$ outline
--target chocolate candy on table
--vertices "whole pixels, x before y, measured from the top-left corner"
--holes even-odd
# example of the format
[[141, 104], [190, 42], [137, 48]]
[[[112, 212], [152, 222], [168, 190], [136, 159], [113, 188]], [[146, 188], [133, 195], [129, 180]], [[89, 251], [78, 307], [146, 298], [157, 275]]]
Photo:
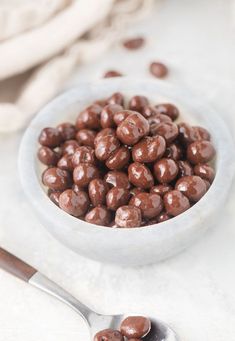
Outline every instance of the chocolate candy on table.
[[110, 71], [106, 71], [103, 77], [105, 78], [120, 77], [124, 75], [118, 71], [114, 70], [108, 70]]
[[197, 175], [201, 177], [202, 179], [206, 180], [210, 183], [212, 183], [214, 179], [215, 175], [215, 171], [214, 170], [210, 165], [206, 164], [199, 164], [194, 167], [194, 171], [195, 175]]
[[76, 130], [75, 125], [74, 125], [69, 122], [65, 122], [58, 125], [57, 128], [61, 135], [63, 140], [65, 141], [68, 140], [75, 139], [76, 134]]
[[176, 182], [175, 189], [182, 192], [190, 201], [195, 202], [196, 202], [201, 199], [201, 197], [205, 194], [207, 189], [204, 181], [201, 177], [197, 176], [186, 176], [181, 178]]
[[52, 148], [58, 147], [61, 144], [62, 140], [62, 136], [58, 129], [57, 128], [53, 128], [49, 127], [48, 128], [44, 128], [41, 132], [39, 136], [39, 143], [43, 146], [49, 147]]
[[125, 228], [129, 228], [140, 227], [142, 222], [141, 211], [139, 208], [133, 206], [127, 205], [126, 206], [122, 206], [117, 209], [115, 217], [115, 222], [118, 227]]
[[97, 333], [94, 338], [94, 341], [124, 341], [124, 337], [122, 335], [119, 331], [110, 329], [105, 329], [107, 330], [103, 330]]
[[174, 105], [169, 103], [164, 103], [155, 106], [155, 112], [158, 114], [162, 114], [166, 115], [170, 117], [172, 121], [174, 121], [178, 118], [180, 113], [179, 112], [178, 108]]
[[128, 39], [123, 41], [123, 45], [126, 49], [131, 50], [135, 50], [140, 48], [144, 45], [145, 41], [145, 39], [141, 37], [135, 37], [137, 38]]
[[89, 196], [93, 206], [104, 205], [106, 202], [106, 195], [109, 190], [109, 186], [108, 185], [104, 180], [100, 179], [94, 179], [89, 183], [88, 190]]
[[158, 194], [152, 193], [140, 193], [135, 196], [133, 196], [129, 204], [139, 208], [141, 210], [142, 216], [143, 217], [147, 219], [151, 219], [155, 217], [162, 211], [163, 207], [162, 199], [161, 198]]
[[148, 136], [143, 138], [143, 139], [133, 146], [132, 151], [132, 157], [135, 162], [148, 163], [156, 161], [162, 157], [165, 152], [166, 148], [166, 144], [165, 139], [161, 136], [154, 136], [152, 137]]
[[129, 149], [125, 146], [120, 146], [116, 151], [112, 153], [105, 163], [108, 168], [112, 170], [115, 170], [122, 169], [129, 163], [130, 157], [130, 153]]
[[96, 104], [92, 104], [83, 111], [78, 115], [76, 123], [76, 127], [78, 130], [83, 129], [92, 129], [96, 130], [101, 128], [100, 121], [100, 117], [102, 109], [102, 108], [100, 105]]
[[163, 158], [155, 163], [154, 166], [154, 174], [156, 178], [159, 182], [163, 184], [167, 184], [173, 181], [177, 176], [179, 169], [177, 164], [174, 160], [165, 158]]
[[74, 216], [77, 217], [83, 216], [87, 211], [89, 207], [90, 202], [87, 193], [84, 191], [80, 191], [77, 193], [70, 189], [66, 189], [63, 193], [62, 192], [59, 198], [59, 204], [60, 208], [69, 214]]
[[44, 146], [43, 146], [39, 148], [37, 155], [38, 159], [45, 165], [50, 166], [55, 166], [57, 163], [59, 159], [59, 153], [53, 150], [48, 147]]
[[115, 171], [110, 171], [105, 175], [104, 179], [107, 184], [112, 187], [112, 186], [122, 188], [126, 188], [124, 189], [130, 188], [130, 185], [127, 174], [124, 172], [113, 170]]
[[82, 146], [82, 145], [87, 146], [94, 147], [94, 142], [97, 132], [93, 131], [95, 130], [87, 129], [82, 129], [78, 131], [76, 135], [76, 139], [78, 142], [78, 144]]
[[114, 187], [110, 189], [106, 196], [106, 202], [107, 208], [113, 211], [115, 211], [121, 206], [127, 205], [130, 197], [130, 192], [128, 189], [116, 187]]
[[164, 201], [164, 205], [167, 213], [172, 216], [176, 216], [182, 213], [190, 208], [190, 203], [188, 198], [178, 190], [172, 190], [174, 191], [169, 191], [169, 192], [165, 194], [163, 199]]
[[104, 107], [101, 113], [101, 124], [102, 128], [114, 128], [116, 125], [113, 119], [115, 113], [119, 112], [119, 111], [123, 110], [123, 107], [117, 104], [109, 104]]
[[133, 97], [132, 97], [129, 102], [129, 109], [137, 112], [142, 113], [144, 109], [149, 103], [149, 102], [146, 96], [142, 96], [138, 95]]
[[149, 134], [149, 124], [147, 120], [139, 113], [138, 112], [134, 112], [131, 114], [118, 126], [117, 131], [117, 136], [122, 143], [129, 145], [133, 145], [137, 143], [141, 138]]
[[74, 183], [81, 187], [87, 187], [91, 181], [92, 180], [100, 177], [100, 173], [98, 169], [95, 165], [88, 163], [81, 163], [76, 167], [74, 168], [73, 175], [73, 179]]
[[152, 62], [149, 67], [150, 73], [157, 78], [164, 78], [168, 73], [168, 68], [163, 63], [157, 62]]
[[150, 189], [154, 184], [154, 179], [152, 174], [148, 167], [140, 163], [136, 162], [133, 162], [128, 168], [128, 174], [129, 180], [134, 186], [145, 189]]
[[71, 177], [68, 171], [64, 170], [61, 169], [56, 167], [52, 167], [45, 170], [42, 175], [42, 181], [44, 185], [53, 190], [58, 191], [62, 191], [70, 187], [71, 183]]
[[215, 153], [215, 149], [211, 142], [201, 140], [203, 141], [197, 141], [190, 144], [187, 149], [187, 157], [189, 161], [193, 164], [206, 163], [210, 161], [214, 158], [216, 151]]
[[85, 221], [90, 223], [93, 224], [103, 226], [109, 226], [109, 225], [111, 221], [111, 214], [109, 210], [105, 207], [101, 206], [97, 206], [89, 211], [86, 215], [85, 217]]
[[81, 163], [85, 163], [96, 164], [97, 160], [96, 161], [95, 153], [94, 149], [88, 146], [79, 146], [76, 150], [74, 154], [72, 156], [72, 162], [74, 167], [78, 166]]
[[199, 126], [193, 126], [183, 122], [177, 124], [173, 123], [179, 116], [179, 110], [173, 104], [167, 103], [152, 105], [146, 96], [139, 95], [133, 96], [126, 107], [124, 103], [124, 97], [122, 93], [116, 92], [106, 99], [97, 100], [79, 114], [75, 125], [69, 122], [60, 123], [56, 128], [46, 128], [42, 130], [39, 136], [40, 147], [37, 154], [39, 161], [48, 167], [42, 174], [42, 182], [48, 189], [48, 198], [58, 206], [71, 215], [93, 224], [106, 226], [114, 228], [130, 228], [146, 226], [163, 222], [176, 216], [188, 209], [204, 195], [209, 188], [215, 176], [213, 165], [207, 162], [212, 161], [215, 155], [215, 150], [211, 141], [210, 133], [206, 129]]
[[142, 338], [148, 334], [151, 328], [151, 322], [148, 318], [141, 316], [130, 316], [125, 319], [121, 324], [120, 328], [122, 335], [123, 335], [129, 339], [132, 338]]

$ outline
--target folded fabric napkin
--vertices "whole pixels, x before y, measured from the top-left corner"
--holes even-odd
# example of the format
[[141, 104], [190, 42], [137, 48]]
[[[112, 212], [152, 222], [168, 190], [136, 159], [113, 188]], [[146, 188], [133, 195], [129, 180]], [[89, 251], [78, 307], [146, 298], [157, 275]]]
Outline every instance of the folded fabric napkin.
[[104, 53], [123, 33], [125, 27], [135, 20], [149, 12], [155, 0], [43, 0], [39, 1], [23, 0], [0, 0], [0, 132], [11, 132], [24, 128], [34, 113], [59, 92], [67, 78], [79, 64], [96, 59], [98, 55]]

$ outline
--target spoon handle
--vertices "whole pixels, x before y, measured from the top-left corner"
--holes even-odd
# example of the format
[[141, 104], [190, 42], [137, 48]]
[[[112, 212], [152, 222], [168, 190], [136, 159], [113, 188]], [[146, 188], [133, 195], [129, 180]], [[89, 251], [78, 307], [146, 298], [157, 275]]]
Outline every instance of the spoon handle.
[[38, 271], [26, 263], [16, 257], [7, 251], [1, 248], [0, 249], [0, 267], [4, 270], [26, 282], [29, 282], [30, 278]]

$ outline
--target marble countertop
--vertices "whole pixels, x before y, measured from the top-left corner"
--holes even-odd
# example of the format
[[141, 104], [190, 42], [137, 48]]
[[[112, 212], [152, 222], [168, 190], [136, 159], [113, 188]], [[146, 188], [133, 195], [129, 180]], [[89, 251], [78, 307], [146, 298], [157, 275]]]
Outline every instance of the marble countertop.
[[[134, 312], [139, 311], [147, 315], [155, 316], [169, 323], [177, 331], [181, 341], [215, 341], [234, 340], [235, 328], [235, 269], [234, 265], [235, 253], [235, 234], [234, 221], [235, 185], [232, 189], [226, 205], [222, 210], [221, 219], [204, 237], [188, 250], [172, 259], [152, 266], [137, 268], [124, 268], [98, 263], [82, 258], [66, 248], [58, 242], [39, 224], [23, 194], [17, 174], [17, 155], [21, 134], [13, 136], [0, 135], [0, 153], [1, 159], [0, 182], [0, 245], [17, 255], [37, 268], [92, 308], [104, 313]], [[117, 69], [127, 75], [149, 77], [147, 67], [149, 62], [155, 59], [165, 62], [170, 68], [169, 82], [186, 86], [207, 101], [223, 116], [234, 135], [235, 129], [234, 100], [235, 78], [235, 30], [233, 26], [232, 1], [216, 0], [176, 0], [160, 1], [153, 13], [141, 22], [131, 27], [127, 34], [143, 34], [149, 39], [145, 48], [134, 53], [129, 53], [118, 46], [94, 63], [80, 67], [68, 83], [67, 87], [85, 80], [98, 78], [108, 69]], [[0, 341], [64, 341], [89, 341], [86, 327], [80, 318], [70, 309], [54, 299], [1, 271], [0, 272]]]

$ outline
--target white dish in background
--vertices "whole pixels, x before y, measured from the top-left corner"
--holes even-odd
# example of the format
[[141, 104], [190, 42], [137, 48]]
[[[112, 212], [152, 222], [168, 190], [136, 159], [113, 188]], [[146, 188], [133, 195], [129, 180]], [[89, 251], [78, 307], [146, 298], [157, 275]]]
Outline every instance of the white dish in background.
[[[234, 146], [232, 138], [224, 122], [214, 110], [207, 106], [185, 89], [175, 87], [161, 81], [149, 80], [139, 80], [121, 77], [108, 79], [82, 84], [58, 97], [41, 110], [30, 124], [23, 137], [19, 153], [19, 168], [22, 185], [26, 194], [44, 226], [59, 240], [77, 253], [95, 260], [133, 266], [147, 264], [162, 260], [174, 255], [183, 250], [204, 233], [209, 227], [213, 225], [217, 216], [225, 201], [232, 182], [235, 167], [234, 158]], [[95, 100], [107, 97], [118, 91], [122, 92], [126, 97], [139, 94], [147, 96], [154, 103], [171, 102], [177, 105], [181, 112], [181, 119], [193, 124], [201, 125], [210, 131], [217, 153], [215, 165], [216, 169], [216, 177], [209, 190], [201, 200], [186, 212], [166, 222], [148, 227], [129, 229], [102, 227], [87, 223], [71, 216], [64, 212], [51, 202], [47, 196], [41, 182], [41, 173], [42, 169], [36, 156], [38, 147], [38, 135], [43, 127], [54, 126], [65, 121], [74, 121], [80, 111]]]

